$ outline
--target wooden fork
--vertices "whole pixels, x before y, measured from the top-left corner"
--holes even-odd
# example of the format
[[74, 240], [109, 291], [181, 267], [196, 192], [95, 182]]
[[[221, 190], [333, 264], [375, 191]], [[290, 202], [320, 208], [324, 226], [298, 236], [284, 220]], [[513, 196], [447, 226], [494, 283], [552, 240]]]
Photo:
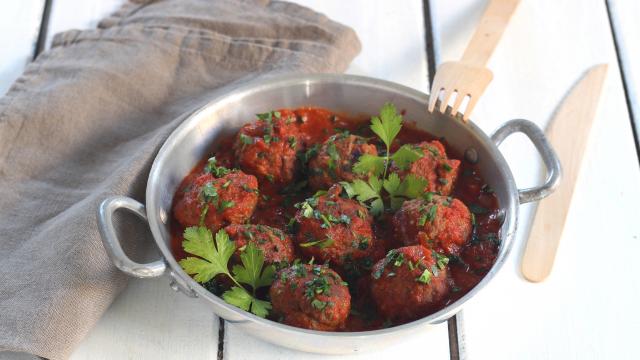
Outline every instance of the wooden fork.
[[478, 26], [460, 61], [444, 62], [438, 68], [431, 89], [428, 109], [431, 113], [435, 108], [440, 92], [444, 92], [443, 100], [440, 104], [440, 112], [444, 113], [452, 96], [456, 92], [456, 96], [451, 114], [455, 115], [458, 111], [464, 98], [468, 96], [469, 100], [463, 115], [463, 119], [466, 123], [474, 107], [493, 77], [492, 72], [485, 67], [505, 29], [520, 0], [491, 0], [482, 17]]

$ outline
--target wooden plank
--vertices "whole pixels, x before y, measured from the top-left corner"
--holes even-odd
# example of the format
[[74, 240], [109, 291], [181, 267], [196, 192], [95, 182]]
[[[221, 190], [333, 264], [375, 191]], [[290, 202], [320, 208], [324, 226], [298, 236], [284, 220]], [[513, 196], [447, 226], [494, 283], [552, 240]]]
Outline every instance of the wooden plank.
[[347, 2], [339, 0], [316, 1], [312, 0], [295, 0], [295, 2], [325, 14], [333, 20], [352, 27], [358, 35], [362, 44], [362, 51], [353, 61], [347, 72], [353, 74], [369, 76], [400, 83], [428, 93], [428, 69], [425, 48], [425, 37], [422, 0], [413, 0], [394, 2], [373, 2], [365, 0], [356, 0]]
[[[559, 248], [553, 273], [543, 284], [527, 283], [519, 273], [521, 251], [529, 231], [533, 205], [522, 205], [515, 246], [501, 273], [465, 307], [466, 350], [470, 358], [513, 359], [561, 359], [629, 358], [636, 352], [634, 337], [640, 330], [640, 313], [633, 310], [640, 295], [640, 281], [633, 271], [635, 256], [640, 250], [640, 225], [637, 218], [637, 204], [640, 200], [640, 177], [629, 118], [604, 2], [572, 0], [562, 1], [539, 0], [522, 2], [488, 66], [495, 74], [494, 80], [474, 111], [473, 121], [489, 133], [510, 118], [526, 118], [545, 126], [562, 97], [585, 70], [598, 63], [609, 63], [609, 77], [593, 128], [593, 138], [585, 154], [586, 162], [576, 186], [573, 204], [566, 225], [565, 236]], [[455, 59], [461, 55], [486, 2], [478, 0], [443, 1], [430, 2], [438, 62]], [[520, 187], [535, 185], [541, 177], [541, 166], [536, 153], [522, 136], [514, 136], [501, 146]]]
[[71, 356], [72, 360], [89, 359], [93, 360], [130, 359], [152, 359], [156, 360], [181, 358], [190, 359], [215, 359], [218, 351], [218, 320], [209, 307], [201, 300], [188, 297], [181, 293], [177, 293], [170, 289], [168, 276], [155, 279], [131, 279], [126, 290], [118, 297], [98, 323]]
[[[425, 38], [422, 2], [417, 0], [394, 2], [372, 2], [364, 0], [353, 1], [329, 0], [320, 2], [309, 0], [297, 0], [296, 2], [323, 13], [335, 20], [354, 28], [362, 43], [362, 52], [354, 61], [348, 71], [350, 73], [375, 77], [397, 82], [426, 92], [429, 88], [425, 47]], [[225, 326], [224, 358], [229, 359], [251, 359], [255, 358], [274, 359], [331, 359], [335, 357], [299, 352], [282, 348], [248, 336], [233, 326]], [[449, 359], [447, 324], [443, 323], [421, 336], [378, 352], [344, 357], [350, 359], [367, 359], [414, 358], [428, 350], [429, 359]]]
[[233, 325], [225, 325], [224, 359], [234, 360], [267, 359], [282, 359], [319, 360], [324, 359], [331, 360], [335, 359], [356, 360], [419, 359], [427, 358], [436, 360], [441, 359], [449, 359], [446, 323], [437, 326], [430, 331], [426, 331], [422, 334], [379, 351], [362, 353], [357, 355], [325, 355], [305, 353], [277, 346], [272, 345], [256, 338], [247, 335]]
[[3, 1], [0, 5], [0, 96], [4, 95], [11, 85], [22, 73], [24, 68], [32, 59], [37, 39], [45, 1], [43, 0], [26, 0], [22, 1]]
[[632, 119], [634, 122], [638, 154], [640, 157], [640, 40], [640, 24], [638, 21], [638, 15], [640, 15], [640, 2], [636, 1], [612, 0], [608, 0], [607, 2], [612, 28], [617, 45], [617, 49], [624, 79], [627, 101], [632, 113]]

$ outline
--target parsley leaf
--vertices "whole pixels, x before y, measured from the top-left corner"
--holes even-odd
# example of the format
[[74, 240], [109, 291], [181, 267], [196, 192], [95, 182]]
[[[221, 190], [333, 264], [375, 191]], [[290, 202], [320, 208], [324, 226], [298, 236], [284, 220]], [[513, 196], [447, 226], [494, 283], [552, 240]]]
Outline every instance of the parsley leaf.
[[255, 292], [257, 288], [270, 285], [273, 280], [275, 272], [273, 265], [268, 266], [263, 269], [264, 261], [264, 255], [262, 251], [256, 247], [253, 242], [249, 242], [240, 256], [242, 265], [235, 265], [233, 268], [233, 273], [237, 281], [251, 286]]
[[381, 109], [379, 117], [373, 117], [371, 121], [371, 128], [374, 133], [380, 137], [387, 147], [389, 149], [393, 141], [398, 134], [402, 126], [402, 116], [398, 114], [395, 106], [391, 103], [385, 103]]
[[396, 173], [392, 173], [383, 183], [384, 189], [389, 193], [390, 197], [391, 208], [394, 210], [398, 210], [406, 199], [413, 199], [421, 197], [428, 182], [426, 179], [410, 174], [401, 181], [399, 177]]
[[367, 182], [357, 178], [353, 183], [343, 182], [340, 183], [346, 191], [348, 196], [351, 198], [355, 197], [359, 202], [364, 203], [371, 200], [369, 208], [373, 216], [380, 216], [384, 210], [383, 202], [380, 193], [383, 185], [379, 178], [371, 176]]
[[245, 289], [235, 286], [229, 290], [224, 292], [222, 296], [224, 300], [228, 303], [238, 307], [248, 312], [250, 309], [252, 297]]
[[227, 264], [235, 249], [235, 245], [230, 241], [227, 233], [223, 229], [216, 234], [216, 243], [214, 247], [213, 237], [210, 230], [205, 227], [190, 227], [184, 230], [184, 236], [183, 247], [186, 252], [201, 257], [188, 257], [180, 261], [180, 264], [188, 274], [195, 274], [194, 279], [199, 282], [207, 282], [220, 273], [228, 274]]
[[222, 298], [228, 303], [238, 307], [246, 311], [250, 311], [256, 315], [264, 318], [268, 315], [269, 311], [272, 307], [268, 301], [261, 300], [254, 297], [243, 288], [235, 286], [223, 293]]
[[392, 142], [398, 134], [402, 126], [402, 115], [398, 114], [395, 106], [391, 103], [385, 103], [381, 109], [379, 117], [372, 117], [370, 129], [384, 142], [386, 146], [385, 165], [383, 173], [383, 178], [387, 178], [386, 177], [390, 155], [390, 150]]
[[[215, 245], [211, 231], [203, 226], [186, 228], [183, 235], [184, 239], [182, 245], [185, 252], [197, 256], [184, 258], [179, 263], [186, 273], [194, 275], [194, 280], [200, 283], [206, 283], [219, 274], [223, 274], [230, 278], [236, 285], [221, 295], [225, 301], [247, 311], [251, 311], [258, 316], [265, 317], [271, 307], [271, 303], [255, 298], [255, 292], [257, 288], [270, 285], [274, 277], [275, 269], [272, 264], [264, 269], [264, 254], [253, 243], [249, 243], [244, 252], [240, 255], [242, 265], [235, 265], [233, 269], [234, 276], [228, 271], [228, 263], [236, 248], [235, 244], [224, 230], [219, 230], [215, 236]], [[250, 294], [241, 284], [241, 282], [251, 286], [254, 294]]]
[[363, 154], [359, 159], [353, 167], [353, 173], [365, 175], [370, 173], [374, 176], [380, 176], [384, 172], [385, 166], [385, 159], [381, 157], [369, 154]]
[[419, 148], [415, 148], [410, 145], [406, 144], [398, 149], [391, 157], [397, 167], [401, 170], [406, 170], [411, 163], [421, 158], [424, 154]]

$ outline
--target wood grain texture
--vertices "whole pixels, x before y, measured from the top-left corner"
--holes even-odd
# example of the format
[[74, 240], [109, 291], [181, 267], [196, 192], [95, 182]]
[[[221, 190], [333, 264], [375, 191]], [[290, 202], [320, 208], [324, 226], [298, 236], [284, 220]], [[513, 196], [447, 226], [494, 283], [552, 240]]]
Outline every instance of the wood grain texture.
[[[473, 359], [629, 359], [637, 353], [635, 337], [640, 331], [640, 312], [635, 310], [640, 293], [640, 280], [637, 276], [636, 255], [640, 250], [640, 225], [636, 209], [640, 199], [640, 177], [626, 104], [604, 2], [597, 0], [533, 0], [521, 2], [488, 66], [494, 71], [494, 79], [475, 110], [472, 120], [489, 134], [508, 119], [526, 118], [545, 128], [560, 100], [585, 70], [599, 63], [609, 63], [609, 76], [592, 130], [593, 136], [586, 151], [582, 174], [575, 186], [571, 212], [567, 218], [563, 240], [559, 246], [553, 273], [545, 282], [537, 284], [528, 283], [520, 274], [520, 258], [530, 227], [535, 204], [521, 205], [518, 229], [511, 254], [500, 273], [464, 308], [467, 355]], [[439, 62], [459, 58], [487, 2], [480, 0], [431, 0], [435, 41]], [[522, 136], [512, 136], [500, 146], [520, 188], [537, 185], [542, 177], [542, 164], [533, 146]]]
[[43, 0], [24, 0], [22, 1], [6, 1], [0, 2], [0, 96], [4, 95], [11, 85], [20, 75], [23, 71], [24, 67], [32, 60], [35, 48], [45, 1]]
[[181, 293], [177, 293], [170, 289], [168, 276], [164, 276], [156, 279], [131, 279], [126, 290], [116, 300], [97, 324], [71, 356], [71, 360], [130, 359], [216, 359], [218, 346], [218, 320], [211, 310], [202, 300], [189, 298]]
[[487, 6], [477, 27], [460, 61], [477, 67], [485, 67], [507, 26], [520, 1], [521, 0], [491, 0]]
[[431, 94], [428, 108], [430, 112], [434, 111], [437, 99], [441, 98], [440, 112], [444, 112], [452, 99], [452, 114], [458, 113], [464, 99], [468, 97], [468, 101], [463, 112], [463, 120], [468, 121], [476, 104], [493, 78], [492, 72], [485, 67], [518, 5], [521, 0], [491, 0], [486, 8], [468, 45], [460, 61], [451, 61], [440, 63], [431, 88]]
[[575, 86], [561, 104], [546, 132], [547, 137], [554, 148], [561, 162], [563, 169], [562, 181], [553, 194], [547, 199], [542, 200], [537, 208], [530, 234], [526, 244], [521, 266], [523, 275], [528, 281], [539, 282], [547, 278], [551, 271], [558, 246], [560, 242], [569, 210], [576, 182], [578, 178], [583, 160], [583, 156], [589, 140], [593, 123], [607, 71], [607, 64], [602, 64], [591, 68]]

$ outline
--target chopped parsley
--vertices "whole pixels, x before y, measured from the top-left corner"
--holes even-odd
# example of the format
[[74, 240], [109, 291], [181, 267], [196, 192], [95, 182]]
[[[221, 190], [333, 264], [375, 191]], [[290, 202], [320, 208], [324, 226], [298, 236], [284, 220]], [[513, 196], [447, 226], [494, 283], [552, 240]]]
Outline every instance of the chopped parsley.
[[432, 274], [431, 273], [429, 270], [430, 269], [425, 269], [422, 274], [418, 277], [417, 276], [416, 281], [421, 283], [424, 284], [429, 284], [431, 281]]
[[205, 167], [205, 172], [213, 174], [216, 177], [221, 177], [230, 173], [232, 170], [229, 169], [225, 167], [219, 166], [217, 166], [217, 161], [215, 157], [212, 157], [208, 159], [207, 164]]
[[287, 139], [289, 146], [293, 149], [295, 149], [297, 145], [297, 139], [293, 136], [289, 136]]
[[305, 248], [313, 246], [316, 246], [322, 249], [323, 249], [330, 246], [334, 243], [334, 240], [330, 238], [326, 238], [328, 239], [312, 241], [301, 243], [298, 245], [304, 248]]
[[254, 142], [253, 138], [246, 135], [242, 133], [240, 133], [239, 138], [240, 142], [244, 145], [250, 145], [254, 143]]
[[311, 303], [311, 304], [314, 308], [318, 310], [322, 310], [327, 306], [327, 302], [316, 299], [314, 299]]
[[423, 212], [420, 218], [419, 217], [418, 225], [423, 226], [425, 225], [427, 221], [432, 223], [435, 219], [437, 215], [437, 205], [433, 204], [429, 204], [428, 208], [428, 210], [426, 206], [421, 207], [421, 211], [423, 211]]

